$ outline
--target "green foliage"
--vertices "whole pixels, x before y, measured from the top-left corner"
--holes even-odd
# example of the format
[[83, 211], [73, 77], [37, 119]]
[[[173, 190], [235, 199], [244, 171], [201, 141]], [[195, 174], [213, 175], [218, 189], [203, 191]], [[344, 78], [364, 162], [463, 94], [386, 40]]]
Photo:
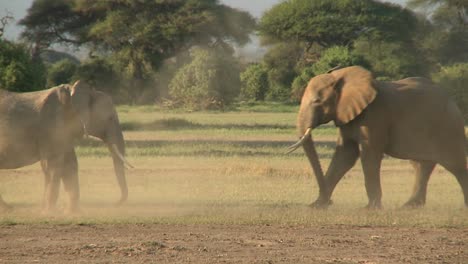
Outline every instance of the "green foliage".
[[411, 76], [428, 76], [428, 66], [424, 57], [419, 54], [419, 51], [410, 44], [406, 43], [392, 42], [383, 42], [366, 39], [361, 39], [355, 43], [355, 53], [363, 57], [370, 64], [370, 68], [376, 77], [383, 80], [395, 80]]
[[35, 0], [27, 15], [20, 23], [26, 27], [23, 36], [38, 47], [46, 47], [54, 43], [65, 43], [80, 46], [86, 44], [94, 57], [110, 58], [116, 69], [128, 83], [126, 87], [130, 102], [136, 102], [146, 88], [154, 87], [153, 83], [154, 74], [161, 66], [165, 60], [172, 57], [197, 45], [202, 46], [223, 46], [229, 50], [231, 43], [244, 44], [249, 40], [249, 36], [255, 25], [255, 21], [251, 15], [246, 12], [231, 8], [221, 4], [215, 0], [165, 0], [117, 1], [48, 0]]
[[73, 75], [75, 74], [78, 67], [78, 65], [67, 59], [63, 59], [63, 60], [57, 62], [48, 67], [47, 83], [47, 87], [51, 87], [56, 86], [60, 84], [71, 83]]
[[24, 45], [14, 43], [0, 39], [0, 88], [8, 90], [22, 92], [38, 90], [45, 88], [45, 83], [46, 69], [41, 60], [33, 61], [27, 49]]
[[268, 82], [269, 89], [267, 95], [268, 100], [286, 101], [290, 98], [291, 88], [291, 84], [296, 76], [296, 66], [301, 59], [304, 53], [304, 46], [298, 43], [278, 43], [269, 49], [269, 50], [265, 55], [263, 61], [264, 66], [268, 73]]
[[317, 75], [325, 73], [329, 70], [337, 66], [348, 67], [346, 66], [359, 65], [364, 67], [368, 67], [368, 63], [364, 59], [363, 57], [354, 53], [350, 51], [350, 49], [344, 46], [334, 46], [327, 49], [321, 54], [321, 58], [312, 66], [312, 70], [315, 75]]
[[266, 70], [262, 64], [256, 64], [250, 64], [245, 71], [241, 73], [240, 77], [241, 81], [241, 98], [247, 100], [260, 101], [264, 100], [269, 87], [268, 84], [268, 74]]
[[463, 115], [466, 122], [468, 122], [468, 63], [461, 63], [443, 67], [439, 70], [441, 71], [433, 75], [434, 81], [438, 83], [448, 91], [451, 96], [456, 102], [460, 109]]
[[360, 36], [371, 35], [382, 40], [397, 40], [407, 39], [411, 36], [416, 20], [412, 13], [396, 5], [370, 0], [359, 1], [349, 0], [288, 0], [276, 5], [264, 14], [259, 23], [259, 31], [264, 40], [283, 41], [287, 42], [296, 41], [308, 43], [309, 47], [313, 43], [317, 43], [324, 47], [336, 45], [348, 45]]
[[84, 80], [90, 83], [99, 90], [103, 91], [114, 96], [115, 101], [119, 103], [127, 100], [128, 98], [126, 94], [122, 94], [121, 88], [125, 86], [122, 82], [119, 73], [116, 72], [112, 63], [107, 60], [99, 58], [95, 58], [83, 62], [77, 69], [75, 74], [73, 77], [74, 80]]
[[468, 61], [468, 2], [455, 0], [409, 0], [408, 5], [417, 11], [422, 10], [427, 16], [421, 31], [419, 38], [421, 41], [421, 47], [429, 61], [435, 64], [449, 65], [456, 63], [462, 63]]
[[297, 76], [294, 80], [292, 84], [292, 88], [291, 96], [292, 100], [296, 102], [300, 102], [301, 99], [304, 91], [310, 79], [314, 77], [315, 76], [313, 64], [312, 66], [306, 67], [302, 70], [301, 74]]
[[306, 67], [302, 70], [301, 74], [297, 76], [292, 84], [292, 97], [295, 101], [299, 101], [302, 97], [302, 95], [307, 84], [311, 78], [317, 75], [325, 73], [329, 70], [337, 66], [348, 67], [346, 66], [358, 65], [363, 66], [368, 68], [369, 64], [365, 61], [363, 57], [352, 52], [348, 47], [342, 46], [334, 46], [323, 51], [319, 60], [315, 63], [310, 66]]
[[226, 53], [222, 50], [210, 50], [195, 48], [192, 52], [192, 61], [181, 68], [176, 74], [170, 83], [169, 89], [170, 95], [176, 105], [195, 110], [202, 109], [221, 109], [226, 105], [232, 102], [239, 93], [240, 82], [239, 73], [240, 75], [238, 62], [231, 55]]

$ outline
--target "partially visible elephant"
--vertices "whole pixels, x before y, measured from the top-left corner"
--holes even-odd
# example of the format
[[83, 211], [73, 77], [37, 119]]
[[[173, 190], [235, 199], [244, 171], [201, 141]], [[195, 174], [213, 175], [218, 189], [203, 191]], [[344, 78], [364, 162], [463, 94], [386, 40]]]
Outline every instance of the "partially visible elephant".
[[[121, 191], [120, 203], [126, 201], [128, 194], [124, 165], [128, 163], [124, 158], [125, 152], [124, 140], [116, 111], [111, 99], [108, 95], [94, 89], [84, 82], [78, 81], [73, 85], [62, 85], [41, 91], [22, 93], [17, 93], [0, 90], [0, 169], [11, 169], [23, 167], [40, 161], [42, 169], [45, 175], [45, 187], [43, 205], [43, 210], [47, 212], [54, 209], [58, 198], [60, 184], [61, 180], [69, 197], [67, 212], [75, 212], [79, 211], [79, 196], [78, 165], [74, 147], [75, 141], [87, 134], [91, 135], [100, 139], [107, 145], [112, 155], [116, 177]], [[10, 208], [0, 196], [0, 209], [6, 209]]]
[[[424, 78], [414, 77], [392, 82], [376, 81], [370, 72], [361, 67], [354, 66], [330, 71], [311, 79], [303, 95], [298, 116], [297, 126], [301, 139], [291, 147], [291, 152], [302, 145], [310, 162], [319, 186], [319, 198], [310, 206], [324, 208], [331, 204], [331, 198], [334, 188], [347, 171], [351, 169], [360, 156], [362, 165], [368, 199], [368, 208], [380, 208], [382, 193], [380, 179], [380, 167], [384, 154], [401, 159], [410, 160], [416, 172], [416, 178], [412, 195], [405, 205], [409, 207], [419, 207], [425, 204], [428, 180], [436, 164], [440, 164], [455, 176], [463, 192], [465, 205], [468, 206], [468, 176], [465, 149], [464, 121], [459, 110], [443, 89]], [[324, 177], [311, 135], [311, 129], [331, 121], [339, 128], [339, 134], [334, 155]]]

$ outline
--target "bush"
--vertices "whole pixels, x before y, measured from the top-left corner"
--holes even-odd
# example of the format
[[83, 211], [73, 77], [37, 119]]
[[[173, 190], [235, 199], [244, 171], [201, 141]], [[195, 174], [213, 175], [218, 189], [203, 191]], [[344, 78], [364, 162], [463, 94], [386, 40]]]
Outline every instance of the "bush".
[[269, 88], [266, 96], [268, 100], [281, 101], [287, 101], [290, 97], [292, 83], [297, 74], [296, 70], [296, 66], [301, 60], [304, 54], [304, 46], [299, 43], [293, 43], [279, 43], [271, 47], [265, 55], [263, 59], [263, 64], [268, 73], [268, 84]]
[[40, 90], [45, 88], [46, 80], [46, 71], [45, 67], [40, 59], [33, 61], [29, 53], [27, 48], [23, 45], [0, 39], [0, 87], [7, 90], [21, 92]]
[[412, 76], [427, 76], [429, 68], [424, 57], [419, 54], [419, 51], [410, 44], [406, 43], [390, 42], [383, 42], [361, 39], [355, 43], [355, 53], [361, 55], [370, 65], [369, 69], [371, 69], [377, 78], [383, 80], [396, 80]]
[[240, 89], [239, 65], [232, 55], [222, 50], [214, 49], [209, 51], [204, 49], [197, 48], [192, 50], [192, 61], [179, 69], [169, 84], [169, 94], [174, 102], [174, 106], [181, 106], [192, 110], [209, 109], [222, 109], [225, 105], [229, 104], [239, 95]]
[[114, 100], [118, 103], [128, 102], [128, 95], [122, 89], [125, 85], [120, 74], [116, 72], [112, 63], [105, 59], [99, 58], [95, 58], [83, 62], [77, 69], [74, 76], [73, 75], [73, 80], [78, 80], [78, 79], [86, 81], [90, 83], [99, 90], [100, 90], [112, 95]]
[[320, 58], [312, 67], [312, 72], [316, 75], [322, 74], [337, 66], [348, 67], [346, 66], [359, 65], [368, 68], [368, 64], [365, 60], [363, 56], [358, 55], [350, 51], [347, 47], [343, 46], [334, 46], [323, 51]]
[[75, 74], [78, 67], [78, 65], [70, 60], [68, 59], [63, 59], [53, 64], [48, 68], [47, 83], [47, 87], [51, 87], [62, 84], [69, 83], [71, 82], [73, 77]]
[[264, 100], [269, 87], [268, 82], [268, 74], [266, 70], [262, 64], [250, 64], [245, 71], [241, 73], [240, 77], [241, 81], [241, 98], [245, 100], [260, 101]]
[[323, 51], [319, 60], [314, 64], [310, 66], [303, 68], [301, 74], [295, 78], [292, 84], [291, 93], [291, 98], [295, 101], [299, 101], [302, 97], [304, 91], [310, 79], [315, 76], [321, 74], [325, 73], [331, 69], [337, 66], [341, 66], [343, 67], [355, 65], [360, 65], [368, 68], [368, 65], [362, 56], [357, 55], [351, 52], [347, 47], [341, 46], [334, 46]]
[[313, 70], [313, 66], [311, 66], [303, 69], [301, 74], [295, 78], [292, 84], [292, 88], [291, 97], [293, 101], [299, 102], [301, 99], [305, 89], [310, 79], [314, 77], [315, 75]]
[[441, 68], [440, 72], [433, 75], [434, 81], [438, 83], [445, 88], [458, 105], [463, 115], [465, 121], [468, 122], [468, 63], [462, 63], [460, 64], [455, 64], [450, 66], [446, 66]]

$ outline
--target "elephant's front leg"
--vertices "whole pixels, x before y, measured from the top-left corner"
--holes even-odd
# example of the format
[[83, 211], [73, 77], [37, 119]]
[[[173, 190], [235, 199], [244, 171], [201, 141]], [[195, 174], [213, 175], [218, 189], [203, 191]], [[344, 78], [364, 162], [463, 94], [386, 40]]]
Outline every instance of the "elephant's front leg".
[[380, 172], [381, 162], [383, 157], [383, 153], [366, 147], [361, 147], [361, 161], [364, 174], [365, 184], [366, 190], [368, 197], [369, 202], [366, 208], [371, 209], [380, 209], [382, 206], [381, 200], [382, 198], [382, 192], [380, 178]]
[[41, 160], [41, 166], [45, 176], [45, 187], [43, 204], [42, 208], [44, 213], [48, 213], [54, 211], [55, 209], [59, 194], [60, 180], [62, 172], [63, 156], [56, 156], [58, 157], [50, 158], [45, 160]]
[[359, 149], [357, 144], [353, 140], [344, 139], [340, 136], [337, 141], [337, 145], [329, 167], [325, 176], [326, 182], [326, 190], [323, 191], [321, 190], [319, 198], [310, 206], [315, 207], [325, 207], [331, 203], [331, 197], [334, 190], [337, 184], [342, 178], [348, 170], [349, 170], [353, 167], [357, 160], [359, 156]]
[[65, 190], [68, 194], [69, 198], [68, 208], [66, 209], [67, 213], [75, 213], [79, 212], [79, 203], [80, 195], [78, 173], [78, 164], [76, 155], [74, 150], [72, 149], [65, 154], [63, 172], [62, 179], [64, 186]]

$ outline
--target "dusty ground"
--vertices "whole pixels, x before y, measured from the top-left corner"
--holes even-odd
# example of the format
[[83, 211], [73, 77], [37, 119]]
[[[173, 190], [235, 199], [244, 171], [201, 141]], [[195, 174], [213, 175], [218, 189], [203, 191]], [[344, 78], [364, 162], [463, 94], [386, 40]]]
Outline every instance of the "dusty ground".
[[468, 230], [445, 228], [432, 229], [426, 228], [354, 227], [346, 226], [334, 226], [320, 227], [260, 225], [256, 226], [238, 225], [193, 225], [189, 226], [149, 224], [139, 225], [128, 224], [108, 225], [66, 225], [34, 224], [32, 225], [5, 225], [0, 227], [0, 263], [468, 263]]

